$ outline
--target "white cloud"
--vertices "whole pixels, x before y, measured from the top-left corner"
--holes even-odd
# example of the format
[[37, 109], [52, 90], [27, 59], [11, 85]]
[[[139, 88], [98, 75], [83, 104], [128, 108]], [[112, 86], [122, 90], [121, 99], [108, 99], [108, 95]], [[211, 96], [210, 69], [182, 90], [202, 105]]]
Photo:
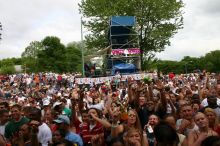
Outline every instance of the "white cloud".
[[202, 56], [211, 51], [214, 50], [220, 49], [220, 41], [219, 43], [220, 37], [220, 1], [218, 0], [198, 0], [200, 1], [194, 0], [184, 0], [185, 5], [184, 12], [185, 12], [184, 17], [184, 29], [180, 30], [179, 31], [174, 37], [171, 41], [171, 46], [167, 47], [165, 51], [161, 53], [160, 53], [156, 56], [162, 59], [180, 60], [185, 56], [190, 56], [197, 57]]
[[48, 36], [56, 36], [60, 38], [62, 43], [66, 44], [72, 41], [80, 41], [80, 15], [78, 9], [78, 4], [81, 0], [64, 0], [66, 1], [56, 0], [22, 0], [16, 1], [18, 0], [0, 0], [0, 21], [3, 25], [2, 38], [0, 45], [0, 58], [15, 57], [19, 57], [29, 43], [36, 40], [39, 41]]

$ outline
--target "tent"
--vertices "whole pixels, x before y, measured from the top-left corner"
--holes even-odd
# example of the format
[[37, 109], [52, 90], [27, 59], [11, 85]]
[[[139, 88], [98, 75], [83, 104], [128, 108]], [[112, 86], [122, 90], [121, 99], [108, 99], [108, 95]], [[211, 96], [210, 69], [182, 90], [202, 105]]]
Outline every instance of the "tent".
[[134, 64], [124, 63], [119, 63], [121, 64], [117, 64], [113, 65], [112, 69], [111, 74], [114, 75], [118, 72], [121, 74], [124, 74], [135, 73], [137, 70], [136, 66]]

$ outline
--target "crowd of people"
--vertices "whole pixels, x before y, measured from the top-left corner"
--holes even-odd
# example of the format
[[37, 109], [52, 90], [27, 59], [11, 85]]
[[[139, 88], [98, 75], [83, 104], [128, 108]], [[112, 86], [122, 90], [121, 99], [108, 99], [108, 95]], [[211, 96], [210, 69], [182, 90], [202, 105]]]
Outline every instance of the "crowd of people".
[[212, 73], [208, 73], [204, 71], [203, 73], [196, 73], [177, 75], [174, 74], [159, 76], [152, 79], [135, 80], [132, 78], [128, 78], [124, 81], [120, 81], [120, 76], [111, 81], [98, 84], [88, 85], [84, 84], [78, 85], [75, 81], [76, 76], [73, 74], [64, 74], [46, 73], [18, 74], [3, 76], [0, 79], [0, 146], [220, 146], [220, 122], [220, 74]]

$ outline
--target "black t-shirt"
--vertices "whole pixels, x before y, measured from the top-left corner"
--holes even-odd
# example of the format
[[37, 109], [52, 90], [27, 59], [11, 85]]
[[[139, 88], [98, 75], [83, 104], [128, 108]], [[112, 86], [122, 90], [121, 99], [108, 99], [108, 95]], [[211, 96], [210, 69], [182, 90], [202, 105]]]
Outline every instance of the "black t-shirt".
[[140, 120], [142, 128], [143, 129], [145, 128], [143, 127], [147, 124], [148, 120], [149, 117], [151, 113], [149, 112], [146, 106], [142, 106], [144, 107], [140, 107], [137, 112], [138, 112], [138, 116]]
[[154, 146], [154, 142], [155, 138], [154, 133], [150, 133], [147, 129], [146, 131], [147, 137], [149, 145], [150, 146]]

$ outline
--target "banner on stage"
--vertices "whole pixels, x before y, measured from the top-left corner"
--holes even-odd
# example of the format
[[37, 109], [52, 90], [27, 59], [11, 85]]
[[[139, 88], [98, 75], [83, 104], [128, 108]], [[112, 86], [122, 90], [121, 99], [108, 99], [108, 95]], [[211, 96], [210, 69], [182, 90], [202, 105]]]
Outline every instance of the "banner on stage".
[[75, 83], [80, 84], [99, 84], [107, 82], [111, 82], [113, 80], [117, 79], [121, 81], [125, 81], [129, 78], [133, 80], [140, 80], [145, 78], [146, 77], [152, 78], [152, 79], [157, 77], [157, 74], [155, 73], [140, 73], [142, 74], [137, 74], [121, 75], [120, 79], [118, 76], [109, 76], [105, 77], [91, 78], [75, 78]]

